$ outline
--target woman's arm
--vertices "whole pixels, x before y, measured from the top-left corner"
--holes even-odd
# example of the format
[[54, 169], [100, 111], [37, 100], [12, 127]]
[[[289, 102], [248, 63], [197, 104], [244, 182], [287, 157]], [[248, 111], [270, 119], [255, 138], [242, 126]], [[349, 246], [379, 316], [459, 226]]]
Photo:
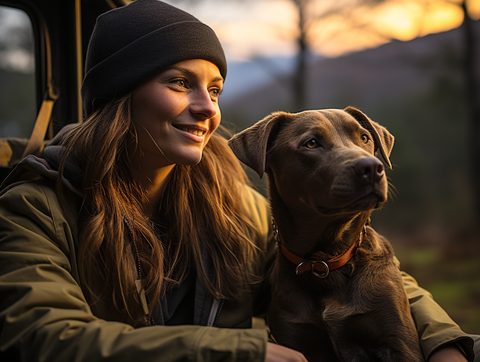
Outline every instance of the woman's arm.
[[265, 362], [307, 362], [306, 358], [299, 352], [286, 347], [281, 346], [277, 344], [271, 343], [267, 343], [266, 356]]
[[459, 349], [455, 344], [449, 344], [432, 353], [432, 354], [428, 360], [428, 362], [468, 362], [465, 356]]
[[434, 300], [429, 292], [419, 286], [415, 279], [403, 271], [402, 274], [404, 284], [410, 304], [412, 314], [419, 335], [421, 347], [426, 360], [430, 362], [449, 361], [464, 361], [461, 359], [448, 359], [451, 358], [460, 358], [459, 353], [469, 362], [473, 361], [473, 339], [463, 332], [460, 328]]
[[266, 330], [229, 329], [195, 326], [151, 326], [135, 329], [127, 324], [104, 320], [93, 314], [80, 288], [76, 266], [74, 234], [59, 206], [54, 191], [45, 184], [30, 182], [13, 188], [0, 196], [0, 359], [21, 361], [44, 360], [52, 362], [75, 361], [99, 362], [104, 360], [125, 361], [140, 360], [145, 362], [163, 360], [173, 361], [204, 360], [256, 361], [263, 362], [266, 354], [267, 334]]

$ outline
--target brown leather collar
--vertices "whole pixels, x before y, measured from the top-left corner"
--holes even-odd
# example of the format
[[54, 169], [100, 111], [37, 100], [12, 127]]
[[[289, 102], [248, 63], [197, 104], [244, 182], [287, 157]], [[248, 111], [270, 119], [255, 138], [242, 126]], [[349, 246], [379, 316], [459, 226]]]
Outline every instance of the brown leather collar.
[[272, 223], [274, 236], [278, 243], [281, 251], [289, 261], [297, 265], [295, 272], [300, 275], [308, 271], [312, 272], [312, 274], [319, 278], [324, 278], [328, 276], [331, 270], [337, 269], [343, 266], [349, 262], [355, 253], [357, 247], [361, 244], [366, 233], [366, 228], [364, 227], [355, 243], [352, 244], [350, 248], [341, 254], [328, 260], [318, 260], [304, 259], [290, 252], [284, 245], [280, 243], [280, 238], [278, 234], [278, 229], [272, 217]]

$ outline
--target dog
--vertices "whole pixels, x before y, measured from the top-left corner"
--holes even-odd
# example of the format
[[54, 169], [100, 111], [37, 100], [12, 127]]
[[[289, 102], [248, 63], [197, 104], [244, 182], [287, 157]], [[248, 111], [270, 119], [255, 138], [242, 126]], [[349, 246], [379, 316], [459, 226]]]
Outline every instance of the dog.
[[398, 264], [390, 243], [370, 226], [370, 214], [387, 200], [388, 184], [383, 163], [374, 155], [379, 153], [387, 166], [391, 168], [390, 156], [395, 138], [382, 126], [371, 120], [361, 111], [351, 106], [345, 109], [311, 110], [298, 113], [275, 112], [230, 139], [229, 146], [240, 161], [254, 170], [261, 178], [265, 172], [268, 176], [268, 186], [274, 231], [280, 248], [272, 271], [272, 298], [267, 317], [267, 323], [274, 338], [278, 343], [302, 352], [310, 362], [323, 361], [386, 361], [409, 362], [424, 361]]

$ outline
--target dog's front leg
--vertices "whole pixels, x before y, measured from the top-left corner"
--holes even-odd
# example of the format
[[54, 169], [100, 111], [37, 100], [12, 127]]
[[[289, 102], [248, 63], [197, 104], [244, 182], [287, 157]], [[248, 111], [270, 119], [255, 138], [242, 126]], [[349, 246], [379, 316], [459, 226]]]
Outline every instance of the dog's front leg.
[[390, 303], [385, 303], [382, 307], [378, 306], [367, 311], [360, 311], [353, 305], [340, 305], [329, 302], [329, 311], [324, 314], [328, 330], [336, 353], [342, 362], [369, 362], [373, 361], [392, 362], [425, 362], [420, 350], [417, 333], [413, 325], [404, 325], [402, 316], [397, 314], [398, 306]]
[[324, 323], [314, 318], [316, 313], [303, 313], [311, 308], [306, 307], [300, 302], [295, 305], [299, 308], [292, 310], [289, 308], [281, 308], [285, 304], [291, 301], [280, 301], [274, 298], [269, 308], [267, 320], [270, 330], [277, 343], [299, 351], [303, 353], [309, 362], [341, 362], [337, 357], [329, 335]]

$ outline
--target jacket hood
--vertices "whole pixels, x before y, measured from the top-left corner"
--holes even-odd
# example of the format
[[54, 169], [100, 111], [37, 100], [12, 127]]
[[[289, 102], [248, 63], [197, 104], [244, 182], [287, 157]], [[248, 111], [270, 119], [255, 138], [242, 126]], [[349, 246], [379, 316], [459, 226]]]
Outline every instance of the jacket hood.
[[[7, 177], [2, 184], [0, 188], [2, 191], [7, 188], [18, 182], [32, 179], [39, 176], [56, 181], [58, 176], [58, 169], [66, 149], [60, 142], [79, 124], [69, 124], [61, 129], [54, 139], [45, 148], [43, 152], [43, 157], [29, 155], [19, 162], [14, 169]], [[79, 167], [74, 154], [68, 156], [63, 172], [62, 181], [65, 187], [66, 187], [81, 197], [83, 197], [82, 183], [83, 175], [83, 170]]]

